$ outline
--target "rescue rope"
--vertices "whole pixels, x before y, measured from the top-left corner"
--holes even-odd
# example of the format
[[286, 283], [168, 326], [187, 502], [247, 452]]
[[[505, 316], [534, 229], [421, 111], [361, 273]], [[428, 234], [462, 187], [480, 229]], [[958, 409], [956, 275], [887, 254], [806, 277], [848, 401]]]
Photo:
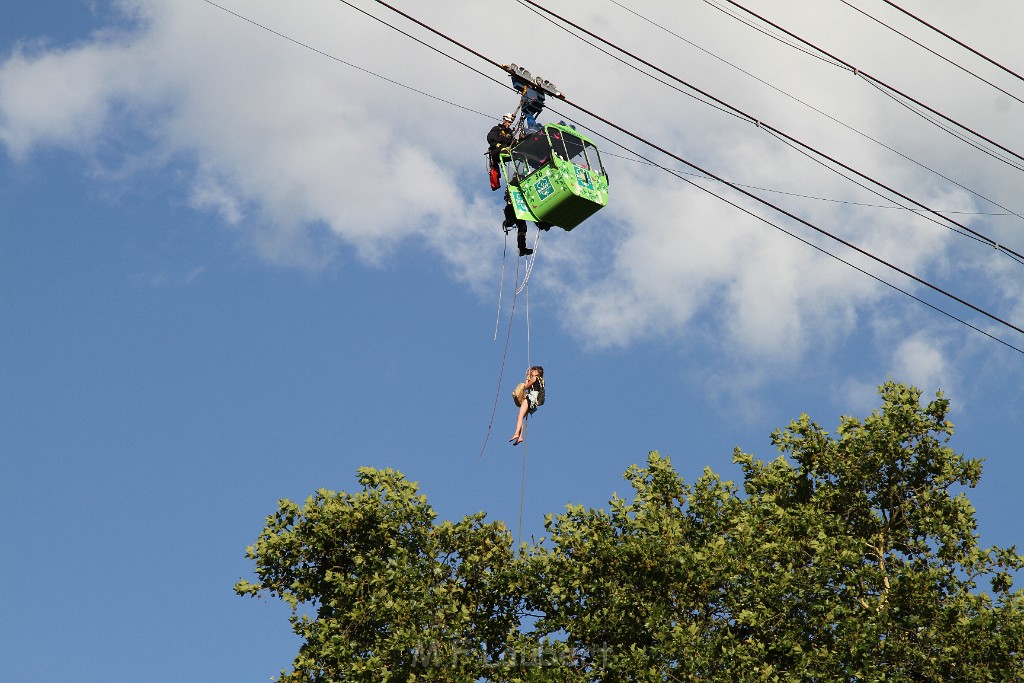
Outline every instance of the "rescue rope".
[[[517, 547], [517, 551], [522, 542], [522, 526], [525, 491], [525, 483], [526, 463], [528, 440], [527, 442], [529, 419], [529, 414], [524, 418], [523, 433], [523, 448], [521, 482], [521, 487], [519, 513], [519, 523]], [[531, 332], [529, 298], [529, 291], [526, 287], [525, 305], [526, 315], [527, 349], [527, 367], [532, 367], [531, 350]], [[539, 241], [539, 230], [537, 238]]]
[[528, 435], [528, 420], [524, 421], [523, 442], [522, 470], [521, 475], [521, 491], [519, 505], [519, 524], [517, 538], [517, 553], [522, 541], [523, 511], [524, 507], [525, 487], [526, 459], [527, 455], [527, 441], [525, 437]]
[[531, 326], [530, 317], [529, 294], [528, 287], [525, 290], [525, 315], [526, 319], [527, 357], [527, 367], [532, 367], [531, 352]]
[[[487, 433], [478, 458], [482, 458], [487, 446], [492, 429], [495, 416], [500, 395], [504, 369], [506, 362], [513, 322], [517, 295], [514, 295], [509, 316], [509, 321], [507, 330], [505, 343], [496, 392], [492, 409], [492, 414], [487, 429]], [[520, 259], [517, 259], [516, 280], [518, 283], [519, 267], [519, 263]]]
[[[500, 395], [504, 369], [507, 359], [516, 302], [519, 294], [525, 290], [525, 306], [527, 349], [527, 366], [531, 368], [531, 330], [528, 283], [536, 259], [540, 236], [538, 229], [532, 254], [528, 262], [522, 283], [519, 283], [520, 259], [517, 259], [516, 284], [509, 319], [503, 356], [499, 374], [498, 384], [486, 435], [478, 459], [482, 458], [489, 441]], [[522, 540], [523, 516], [524, 510], [528, 428], [529, 422], [528, 415], [524, 420], [522, 439], [523, 451], [521, 469], [521, 486], [519, 504], [519, 514], [516, 551], [518, 553]], [[507, 259], [508, 239], [509, 230], [506, 230], [504, 244], [495, 330], [492, 341], [496, 340], [500, 316], [505, 267]]]
[[501, 305], [502, 301], [504, 276], [507, 258], [509, 229], [506, 229], [503, 250], [503, 254], [499, 288], [498, 303], [494, 333], [491, 341], [496, 341], [500, 318]]
[[523, 282], [519, 285], [515, 295], [517, 295], [526, 287], [533, 269], [534, 263], [537, 256], [537, 249], [539, 245], [540, 233], [538, 229], [533, 252], [529, 260]]
[[[527, 286], [530, 273], [536, 258], [536, 250], [539, 244], [540, 235], [538, 231], [534, 247], [534, 253], [528, 263], [523, 282], [519, 284], [519, 276], [521, 259], [517, 259], [516, 280], [516, 287], [510, 311], [505, 343], [496, 392], [486, 436], [480, 452], [477, 459], [482, 458], [488, 444], [499, 401], [504, 369], [506, 364], [516, 304], [519, 294], [526, 289], [527, 358], [529, 367], [531, 354], [530, 347], [530, 337], [529, 298]], [[502, 290], [505, 262], [505, 257], [503, 253], [502, 276]], [[499, 310], [498, 315], [500, 320], [500, 312], [501, 292], [499, 292]], [[497, 321], [496, 323], [495, 341], [497, 332]], [[507, 232], [506, 234], [506, 251], [507, 249]]]

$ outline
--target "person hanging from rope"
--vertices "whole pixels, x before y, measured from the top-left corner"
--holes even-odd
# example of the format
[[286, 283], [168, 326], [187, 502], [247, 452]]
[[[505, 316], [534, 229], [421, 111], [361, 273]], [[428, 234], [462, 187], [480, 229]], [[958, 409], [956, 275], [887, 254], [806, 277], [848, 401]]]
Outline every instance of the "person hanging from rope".
[[491, 128], [487, 135], [488, 151], [490, 162], [490, 184], [492, 191], [499, 189], [500, 185], [500, 154], [503, 149], [510, 148], [513, 142], [513, 134], [512, 125], [514, 116], [510, 113], [506, 113], [498, 124]]
[[544, 369], [540, 366], [531, 366], [527, 372], [525, 381], [519, 384], [513, 392], [513, 398], [519, 409], [515, 433], [509, 440], [514, 446], [523, 442], [522, 434], [527, 416], [533, 414], [539, 406], [544, 404], [545, 398]]

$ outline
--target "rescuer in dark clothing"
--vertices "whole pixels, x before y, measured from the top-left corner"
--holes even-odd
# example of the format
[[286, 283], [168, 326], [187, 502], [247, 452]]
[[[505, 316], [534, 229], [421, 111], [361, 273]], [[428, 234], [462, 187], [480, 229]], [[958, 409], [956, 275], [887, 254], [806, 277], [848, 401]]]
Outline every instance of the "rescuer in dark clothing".
[[499, 169], [500, 161], [499, 156], [502, 149], [509, 148], [513, 143], [513, 135], [512, 126], [513, 118], [512, 114], [505, 114], [501, 122], [493, 127], [487, 135], [488, 149], [490, 160], [490, 182], [492, 191], [500, 188], [500, 174]]

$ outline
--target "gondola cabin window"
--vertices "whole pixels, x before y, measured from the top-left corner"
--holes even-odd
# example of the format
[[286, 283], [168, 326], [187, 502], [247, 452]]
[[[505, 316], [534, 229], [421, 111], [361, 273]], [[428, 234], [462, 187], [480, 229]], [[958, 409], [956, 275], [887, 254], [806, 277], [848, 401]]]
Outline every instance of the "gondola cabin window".
[[593, 144], [571, 133], [556, 129], [550, 129], [550, 133], [552, 149], [557, 156], [583, 169], [591, 169], [601, 175], [606, 175], [596, 148]]
[[512, 158], [515, 169], [515, 175], [521, 179], [528, 176], [551, 161], [551, 149], [546, 135], [541, 131], [528, 136], [514, 148]]

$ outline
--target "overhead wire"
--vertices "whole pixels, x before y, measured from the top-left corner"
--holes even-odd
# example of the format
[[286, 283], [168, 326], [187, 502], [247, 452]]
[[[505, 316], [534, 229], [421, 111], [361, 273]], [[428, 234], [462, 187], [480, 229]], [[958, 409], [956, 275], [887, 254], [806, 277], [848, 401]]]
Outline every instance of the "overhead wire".
[[[496, 67], [501, 68], [501, 64], [451, 37], [444, 34], [411, 15], [382, 0], [373, 0], [384, 7], [436, 35], [443, 38], [480, 59]], [[347, 0], [336, 0], [383, 24], [438, 53], [495, 82], [504, 87], [509, 87], [501, 81], [453, 57], [424, 41], [400, 29], [354, 5]]]
[[578, 30], [638, 62], [687, 87], [696, 91], [735, 112], [758, 127], [763, 128], [796, 144], [837, 166], [850, 172], [937, 217], [978, 238], [987, 244], [1006, 253], [1019, 262], [1024, 262], [1024, 256], [1001, 245], [996, 241], [934, 210], [922, 203], [872, 177], [865, 174], [808, 144], [707, 92], [629, 51], [609, 41], [580, 25], [532, 0], [516, 0], [522, 4], [527, 4]]
[[[872, 188], [832, 168], [805, 150], [795, 145], [786, 139], [769, 130], [769, 133], [776, 137], [780, 142], [792, 148], [796, 152], [805, 156], [814, 163], [819, 164], [846, 179], [850, 182], [875, 195], [883, 198], [887, 198]], [[943, 215], [936, 211], [931, 211], [932, 216], [926, 213], [915, 212], [918, 216], [964, 237], [992, 247], [992, 241], [988, 238], [983, 238], [969, 232], [941, 223], [934, 215]], [[1004, 250], [1004, 254], [1024, 266], [1024, 259]], [[895, 206], [887, 208], [902, 208], [910, 211], [910, 207], [894, 202]]]
[[842, 64], [825, 54], [817, 51], [809, 50], [796, 43], [790, 42], [784, 35], [780, 35], [767, 30], [762, 26], [750, 21], [741, 15], [729, 10], [728, 8], [718, 5], [712, 0], [703, 0], [708, 4], [714, 7], [723, 13], [728, 15], [758, 32], [763, 34], [813, 58], [837, 66], [842, 66]]
[[[864, 80], [872, 82], [881, 87], [956, 126], [1023, 162], [1024, 157], [1010, 149], [935, 109], [889, 84], [832, 54], [820, 47], [804, 39], [733, 0], [722, 0], [728, 3], [813, 49], [833, 59], [841, 66]], [[703, 1], [719, 10], [724, 9], [712, 0]], [[728, 16], [736, 16], [727, 12]]]
[[202, 0], [208, 4], [255, 26], [320, 55], [395, 85], [449, 105], [490, 118], [487, 114], [478, 111], [466, 106], [450, 101], [415, 88], [377, 73], [358, 65], [339, 58], [331, 54], [286, 35], [210, 0]]
[[920, 42], [912, 37], [851, 3], [847, 0], [838, 0], [843, 4], [923, 49], [935, 56], [1017, 101], [1024, 104], [1024, 100], [1009, 92], [1001, 87], [970, 70]]
[[981, 152], [1018, 170], [1024, 171], [1024, 166], [992, 149], [988, 148], [973, 140], [945, 122], [937, 120], [926, 112], [916, 108], [909, 102], [902, 99], [889, 90], [869, 80], [868, 85], [876, 89], [882, 94], [933, 125]]
[[[892, 204], [876, 204], [824, 197], [799, 193], [743, 183], [736, 181], [730, 181], [737, 185], [751, 189], [805, 199], [878, 209], [907, 211], [920, 215], [923, 210]], [[997, 217], [1018, 215], [1010, 211], [1002, 212], [988, 212], [936, 209], [937, 213], [977, 216], [986, 216]], [[601, 151], [602, 157], [610, 157], [650, 166], [660, 167], [656, 164], [606, 151]], [[697, 178], [708, 179], [699, 174], [677, 170], [677, 172]]]
[[744, 119], [744, 116], [719, 105], [714, 102], [696, 96], [692, 92], [688, 92], [669, 82], [663, 80], [654, 75], [644, 71], [635, 65], [625, 60], [584, 37], [572, 32], [570, 29], [547, 16], [541, 11], [520, 0], [515, 0], [521, 5], [538, 16], [556, 27], [624, 65], [684, 95], [733, 117]]
[[908, 11], [890, 0], [882, 0], [882, 1], [943, 36], [988, 62], [1020, 80], [1024, 81], [1024, 77], [972, 47]]
[[[988, 203], [1024, 220], [1024, 215], [1011, 209], [951, 178], [841, 120], [782, 89], [677, 33], [665, 26], [615, 0], [609, 0], [610, 3], [617, 6], [647, 23], [772, 89], [784, 96], [804, 106], [847, 129], [906, 160]], [[885, 207], [889, 208], [905, 208], [903, 207]]]

